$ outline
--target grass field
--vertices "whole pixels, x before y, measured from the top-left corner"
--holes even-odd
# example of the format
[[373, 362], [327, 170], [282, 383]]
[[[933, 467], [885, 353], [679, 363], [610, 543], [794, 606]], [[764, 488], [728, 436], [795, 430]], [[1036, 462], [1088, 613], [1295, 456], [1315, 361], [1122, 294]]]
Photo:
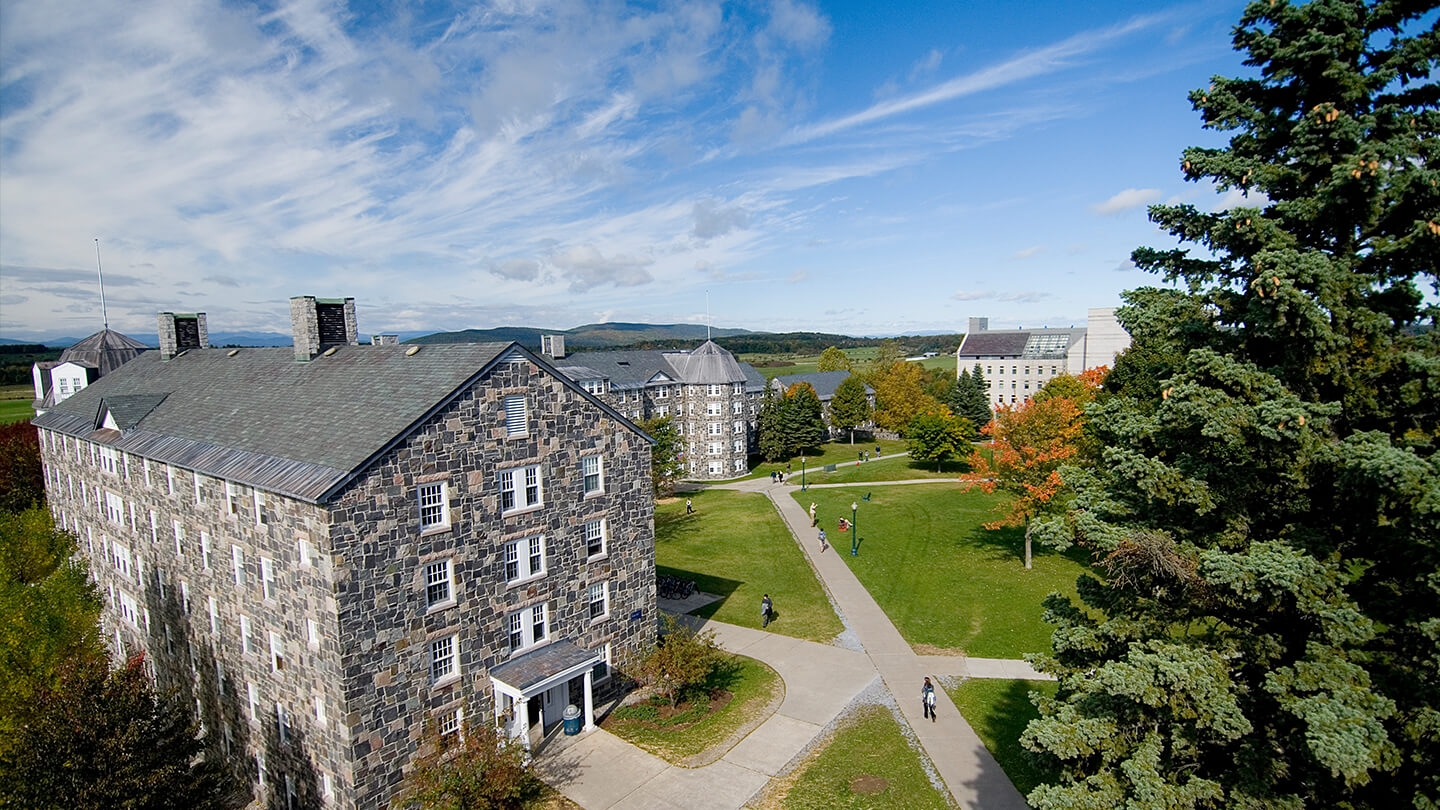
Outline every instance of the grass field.
[[746, 627], [760, 628], [760, 602], [766, 592], [774, 599], [776, 616], [769, 627], [769, 631], [828, 644], [843, 629], [814, 574], [776, 510], [762, 494], [709, 489], [692, 494], [696, 513], [686, 516], [683, 498], [657, 504], [655, 519], [657, 573], [694, 579], [699, 590], [723, 596], [722, 600], [695, 611], [696, 615]]
[[1053, 697], [1057, 688], [1054, 682], [1041, 681], [970, 679], [946, 690], [961, 713], [1022, 794], [1027, 794], [1048, 777], [1046, 772], [1019, 743], [1019, 738], [1029, 721], [1038, 717], [1038, 712], [1028, 699], [1030, 691], [1037, 691]]
[[[980, 524], [997, 516], [993, 510], [1003, 497], [961, 488], [958, 484], [917, 485], [813, 489], [792, 494], [803, 508], [816, 501], [822, 525], [857, 576], [910, 644], [958, 649], [977, 657], [1012, 658], [1048, 650], [1051, 628], [1042, 621], [1041, 600], [1052, 591], [1075, 596], [1075, 581], [1086, 569], [1084, 552], [1075, 548], [1064, 555], [1036, 546], [1033, 570], [1023, 568], [1023, 534], [1019, 529], [987, 531]], [[846, 554], [852, 536], [836, 531], [837, 519], [851, 517], [850, 503], [858, 504], [859, 535], [862, 539], [858, 558]]]
[[[888, 455], [907, 452], [907, 443], [903, 440], [884, 439], [866, 442], [858, 439], [853, 445], [845, 440], [826, 443], [819, 448], [819, 454], [808, 454], [804, 457], [807, 476], [809, 472], [821, 472], [826, 464], [836, 464], [837, 468], [847, 464], [854, 468], [858, 452], [864, 451], [874, 454], [877, 444], [881, 448], [880, 455]], [[786, 461], [774, 462], [763, 462], [754, 467], [748, 478], [766, 477], [773, 471], [785, 471], [788, 466], [787, 478], [799, 483], [802, 470], [802, 461], [800, 455]]]
[[845, 721], [819, 752], [803, 763], [778, 792], [760, 806], [790, 810], [833, 810], [837, 808], [851, 808], [869, 810], [949, 810], [949, 800], [931, 785], [920, 762], [920, 755], [907, 741], [891, 711], [883, 706], [864, 706]]
[[34, 417], [34, 412], [31, 406], [34, 398], [34, 388], [29, 385], [0, 386], [0, 424], [5, 424], [21, 421], [26, 421]]
[[730, 701], [712, 713], [703, 701], [680, 715], [661, 719], [655, 705], [647, 702], [616, 708], [601, 725], [608, 731], [672, 763], [678, 763], [730, 738], [748, 721], [755, 717], [784, 687], [777, 673], [762, 662], [742, 656], [725, 656], [725, 664], [712, 676], [706, 688], [727, 690], [733, 695]]

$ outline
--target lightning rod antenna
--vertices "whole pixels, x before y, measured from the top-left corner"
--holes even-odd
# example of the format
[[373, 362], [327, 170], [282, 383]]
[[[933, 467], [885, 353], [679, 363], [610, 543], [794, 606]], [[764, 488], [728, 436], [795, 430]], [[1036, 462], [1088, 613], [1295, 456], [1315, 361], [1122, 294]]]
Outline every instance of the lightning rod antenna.
[[706, 307], [707, 341], [711, 341], [711, 324], [710, 307], [709, 292], [707, 289], [706, 294]]
[[103, 280], [103, 271], [101, 263], [100, 246], [98, 237], [94, 239], [97, 257], [97, 269], [102, 307], [102, 320], [104, 325], [104, 329], [108, 331], [108, 311], [106, 305]]

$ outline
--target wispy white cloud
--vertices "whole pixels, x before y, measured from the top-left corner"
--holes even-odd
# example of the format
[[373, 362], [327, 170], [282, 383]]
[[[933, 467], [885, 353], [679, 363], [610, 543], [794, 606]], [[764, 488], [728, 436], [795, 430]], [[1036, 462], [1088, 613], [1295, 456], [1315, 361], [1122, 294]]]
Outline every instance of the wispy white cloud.
[[1135, 18], [1120, 25], [1078, 34], [1053, 45], [1024, 53], [998, 64], [955, 78], [923, 91], [880, 102], [853, 114], [796, 128], [787, 134], [784, 142], [793, 144], [806, 142], [973, 94], [995, 89], [1072, 67], [1076, 59], [1114, 41], [1153, 27], [1165, 18], [1160, 15], [1150, 15]]
[[951, 295], [951, 299], [961, 301], [991, 300], [999, 302], [1022, 303], [1033, 303], [1055, 297], [1050, 293], [1037, 291], [1009, 292], [1002, 292], [990, 290], [984, 291], [977, 290], [965, 291], [961, 290]]
[[1043, 252], [1047, 249], [1045, 245], [1037, 245], [1019, 250], [1012, 254], [1011, 258], [1014, 260], [1022, 260], [1031, 258]]
[[1161, 199], [1162, 193], [1159, 189], [1149, 188], [1140, 189], [1130, 188], [1119, 192], [1103, 202], [1091, 206], [1091, 210], [1097, 214], [1106, 216], [1115, 214], [1131, 209], [1148, 205]]

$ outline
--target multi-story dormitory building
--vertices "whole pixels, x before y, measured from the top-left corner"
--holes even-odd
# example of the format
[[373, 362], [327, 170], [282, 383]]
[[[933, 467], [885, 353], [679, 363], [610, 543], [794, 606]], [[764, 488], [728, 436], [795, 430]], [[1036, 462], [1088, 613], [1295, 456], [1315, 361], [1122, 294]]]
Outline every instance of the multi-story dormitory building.
[[353, 300], [291, 299], [296, 348], [210, 349], [174, 323], [201, 316], [161, 314], [161, 350], [144, 353], [38, 415], [47, 488], [58, 523], [77, 536], [106, 604], [102, 624], [116, 651], [146, 651], [158, 683], [195, 700], [208, 743], [249, 776], [255, 807], [382, 808], [393, 796], [428, 723], [443, 734], [459, 733], [463, 722], [493, 723], [527, 742], [553, 728], [567, 705], [580, 706], [590, 727], [596, 695], [616, 686], [610, 663], [641, 651], [654, 637], [655, 590], [649, 438], [617, 411], [517, 344], [357, 345]]
[[978, 362], [988, 386], [988, 397], [993, 406], [1016, 404], [1029, 399], [1051, 378], [1063, 374], [1075, 375], [1100, 366], [1113, 366], [1117, 355], [1129, 346], [1129, 336], [1116, 320], [1113, 308], [1093, 308], [1088, 311], [1087, 327], [989, 330], [988, 318], [970, 318], [967, 333], [957, 351], [957, 374], [971, 371]]
[[[756, 447], [755, 425], [766, 379], [748, 364], [739, 363], [730, 352], [708, 340], [693, 350], [604, 351], [579, 354], [559, 363], [559, 370], [633, 420], [670, 416], [683, 439], [686, 477], [693, 479], [727, 479], [747, 473], [747, 457]], [[554, 353], [556, 341], [541, 341]], [[558, 344], [558, 353], [563, 355], [563, 338]]]

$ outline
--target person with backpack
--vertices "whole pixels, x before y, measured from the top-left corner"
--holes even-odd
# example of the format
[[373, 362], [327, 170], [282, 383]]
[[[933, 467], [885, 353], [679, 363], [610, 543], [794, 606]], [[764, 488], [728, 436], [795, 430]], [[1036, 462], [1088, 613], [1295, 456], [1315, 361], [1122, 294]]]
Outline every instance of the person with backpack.
[[923, 716], [935, 721], [935, 690], [930, 678], [926, 676], [922, 688], [922, 702]]
[[773, 611], [773, 603], [768, 593], [763, 596], [761, 605], [762, 613], [762, 627], [768, 627]]

